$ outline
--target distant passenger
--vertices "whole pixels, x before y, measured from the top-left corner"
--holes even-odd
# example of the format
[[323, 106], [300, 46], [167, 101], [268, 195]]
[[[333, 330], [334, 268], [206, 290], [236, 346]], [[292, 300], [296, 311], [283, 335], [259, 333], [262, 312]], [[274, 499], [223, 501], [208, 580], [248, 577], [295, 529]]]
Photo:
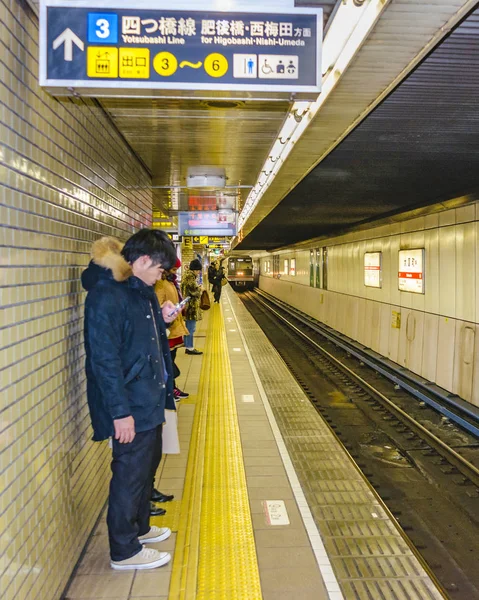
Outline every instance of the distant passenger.
[[[188, 336], [189, 332], [185, 325], [183, 316], [180, 312], [175, 320], [169, 324], [169, 334], [168, 341], [171, 353], [174, 379], [174, 394], [175, 400], [180, 400], [189, 397], [189, 394], [180, 390], [176, 385], [176, 380], [181, 374], [176, 362], [176, 358], [177, 350], [184, 345], [184, 336]], [[181, 265], [181, 261], [177, 259], [174, 267], [164, 273], [162, 279], [156, 283], [155, 290], [161, 307], [168, 300], [176, 305], [183, 300], [177, 280], [177, 272]]]
[[82, 273], [82, 283], [87, 292], [84, 329], [86, 356], [87, 393], [95, 442], [112, 437], [112, 473], [107, 520], [112, 568], [119, 570], [155, 568], [166, 564], [172, 559], [169, 553], [145, 548], [144, 544], [164, 541], [171, 535], [170, 529], [150, 525], [150, 501], [153, 478], [161, 458], [162, 444], [162, 425], [165, 420], [165, 409], [175, 410], [171, 356], [167, 340], [165, 322], [176, 318], [175, 306], [167, 300], [161, 310], [153, 287], [164, 271], [174, 265], [176, 258], [175, 248], [164, 232], [144, 229], [131, 236], [124, 246], [115, 238], [102, 238], [93, 244], [91, 265]]
[[217, 272], [217, 266], [216, 262], [212, 262], [210, 266], [208, 268], [208, 283], [209, 281], [211, 288], [209, 289], [213, 290], [213, 284], [214, 278]]
[[186, 326], [190, 334], [184, 337], [185, 353], [189, 355], [200, 355], [204, 354], [194, 348], [194, 334], [196, 330], [196, 322], [202, 319], [202, 312], [200, 308], [201, 287], [199, 285], [197, 280], [202, 268], [201, 262], [197, 259], [195, 259], [190, 262], [189, 268], [184, 275], [181, 282], [181, 289], [182, 297], [191, 297], [185, 312]]
[[219, 303], [221, 296], [222, 288], [223, 284], [223, 280], [226, 280], [225, 270], [223, 266], [221, 266], [215, 276], [213, 280], [213, 291], [215, 300], [214, 301], [215, 303]]

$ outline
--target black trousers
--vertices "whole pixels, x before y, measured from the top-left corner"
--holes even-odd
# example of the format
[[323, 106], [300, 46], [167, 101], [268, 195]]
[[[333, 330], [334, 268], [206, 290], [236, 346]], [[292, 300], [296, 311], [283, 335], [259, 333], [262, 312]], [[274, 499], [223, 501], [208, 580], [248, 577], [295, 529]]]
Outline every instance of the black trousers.
[[180, 376], [180, 371], [178, 367], [175, 362], [177, 353], [177, 348], [175, 349], [170, 351], [171, 357], [172, 358], [173, 372], [174, 379], [175, 379]]
[[219, 302], [220, 298], [221, 298], [222, 286], [221, 284], [215, 284], [213, 287], [214, 298], [216, 302]]
[[137, 537], [147, 533], [150, 528], [149, 520], [150, 516], [150, 500], [154, 475], [161, 459], [162, 437], [162, 425], [144, 432], [137, 433], [132, 443], [122, 444], [113, 438], [113, 452], [111, 468], [112, 472], [107, 519], [111, 560], [118, 561], [128, 559], [141, 551], [142, 547]]

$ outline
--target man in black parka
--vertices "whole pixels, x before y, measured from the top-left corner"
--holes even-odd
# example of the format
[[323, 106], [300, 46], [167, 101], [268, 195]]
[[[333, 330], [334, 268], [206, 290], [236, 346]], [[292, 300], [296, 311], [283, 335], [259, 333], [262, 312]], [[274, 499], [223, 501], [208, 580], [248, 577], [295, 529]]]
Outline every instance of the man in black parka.
[[168, 553], [146, 548], [142, 544], [162, 541], [171, 535], [169, 528], [160, 528], [149, 524], [152, 481], [161, 456], [161, 438], [166, 409], [175, 410], [171, 359], [166, 332], [165, 320], [169, 322], [176, 317], [175, 306], [170, 302], [160, 309], [153, 286], [165, 270], [170, 268], [177, 261], [175, 248], [165, 233], [157, 230], [144, 229], [131, 236], [124, 246], [115, 238], [102, 238], [93, 244], [91, 265], [82, 273], [82, 285], [88, 292], [85, 304], [85, 335], [87, 392], [94, 442], [112, 438], [112, 472], [107, 520], [112, 568], [119, 570], [156, 568], [169, 562], [171, 557]]

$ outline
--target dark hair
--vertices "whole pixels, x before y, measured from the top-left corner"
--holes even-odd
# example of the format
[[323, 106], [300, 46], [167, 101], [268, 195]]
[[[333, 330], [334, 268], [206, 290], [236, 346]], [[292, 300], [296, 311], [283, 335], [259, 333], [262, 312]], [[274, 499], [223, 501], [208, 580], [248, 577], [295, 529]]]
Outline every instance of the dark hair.
[[175, 263], [177, 259], [175, 247], [165, 232], [160, 230], [148, 229], [142, 229], [130, 237], [125, 244], [121, 252], [126, 261], [131, 264], [139, 258], [143, 256], [148, 256], [151, 258], [153, 265], [161, 264], [164, 269], [169, 270]]

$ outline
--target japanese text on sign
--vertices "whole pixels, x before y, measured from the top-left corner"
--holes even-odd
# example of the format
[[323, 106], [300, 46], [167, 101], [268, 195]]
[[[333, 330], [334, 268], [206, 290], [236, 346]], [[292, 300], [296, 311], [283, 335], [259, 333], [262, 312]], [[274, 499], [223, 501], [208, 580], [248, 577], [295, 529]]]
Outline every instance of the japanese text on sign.
[[415, 293], [424, 293], [424, 272], [423, 270], [425, 249], [412, 249], [410, 250], [403, 250], [399, 251], [399, 261], [398, 282], [399, 290]]
[[381, 262], [382, 252], [369, 252], [364, 254], [364, 285], [368, 287], [372, 287], [381, 288]]
[[121, 88], [121, 83], [130, 80], [139, 88], [215, 89], [215, 84], [222, 84], [221, 89], [249, 89], [263, 91], [274, 89], [278, 91], [320, 92], [320, 46], [322, 21], [320, 9], [294, 9], [293, 14], [242, 12], [225, 13], [212, 10], [197, 11], [152, 9], [121, 9], [111, 0], [104, 0], [101, 9], [91, 10], [85, 0], [60, 5], [61, 0], [44, 0], [41, 13], [41, 46], [40, 83], [48, 87], [67, 86], [72, 89], [93, 87]]

